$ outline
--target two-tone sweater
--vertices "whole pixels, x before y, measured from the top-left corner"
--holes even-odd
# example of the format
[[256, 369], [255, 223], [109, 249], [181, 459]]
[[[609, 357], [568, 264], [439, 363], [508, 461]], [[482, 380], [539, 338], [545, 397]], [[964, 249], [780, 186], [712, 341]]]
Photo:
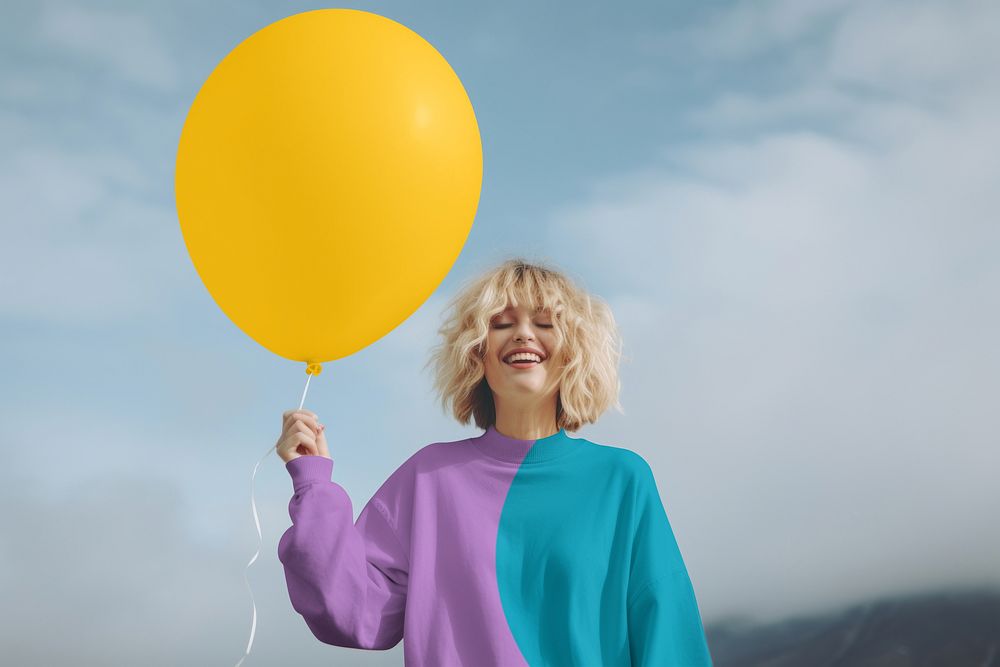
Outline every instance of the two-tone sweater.
[[378, 489], [354, 522], [352, 502], [344, 488], [331, 480], [333, 460], [322, 456], [301, 456], [285, 463], [295, 490], [288, 507], [292, 523], [277, 545], [292, 605], [318, 640], [331, 645], [363, 649], [389, 649], [403, 640], [404, 663], [409, 667], [572, 666], [600, 667], [642, 665], [700, 667], [712, 664], [693, 587], [648, 463], [637, 452], [568, 436], [565, 430], [537, 440], [520, 440], [501, 434], [492, 425], [480, 437], [428, 444], [409, 457]]

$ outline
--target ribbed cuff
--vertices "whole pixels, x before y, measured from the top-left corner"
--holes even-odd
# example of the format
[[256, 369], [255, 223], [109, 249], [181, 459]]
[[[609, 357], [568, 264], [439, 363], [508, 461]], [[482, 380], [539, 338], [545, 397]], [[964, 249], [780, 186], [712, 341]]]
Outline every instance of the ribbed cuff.
[[317, 482], [332, 482], [332, 475], [333, 463], [332, 459], [323, 456], [313, 455], [303, 455], [286, 462], [286, 468], [292, 479], [294, 491], [298, 492], [304, 487]]

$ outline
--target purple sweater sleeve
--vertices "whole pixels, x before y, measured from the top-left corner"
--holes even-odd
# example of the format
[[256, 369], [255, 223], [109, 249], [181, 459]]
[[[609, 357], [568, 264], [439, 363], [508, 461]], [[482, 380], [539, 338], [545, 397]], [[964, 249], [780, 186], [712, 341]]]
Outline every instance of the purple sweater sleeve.
[[387, 505], [375, 495], [363, 509], [355, 524], [351, 500], [343, 487], [331, 481], [333, 461], [323, 456], [306, 455], [288, 461], [286, 465], [295, 489], [288, 508], [292, 524], [280, 538], [277, 556], [283, 565], [290, 599], [294, 609], [301, 614], [313, 634], [322, 642], [337, 646], [366, 649], [389, 649], [402, 639], [408, 576], [408, 557], [393, 529]]

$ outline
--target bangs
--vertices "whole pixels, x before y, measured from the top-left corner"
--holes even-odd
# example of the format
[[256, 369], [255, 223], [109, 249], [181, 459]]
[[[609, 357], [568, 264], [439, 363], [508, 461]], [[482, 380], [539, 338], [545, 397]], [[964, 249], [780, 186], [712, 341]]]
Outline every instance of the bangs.
[[531, 313], [546, 312], [554, 315], [561, 310], [560, 305], [562, 301], [559, 285], [552, 278], [550, 271], [541, 267], [525, 266], [512, 270], [508, 276], [509, 280], [498, 292], [504, 297], [504, 303], [494, 304], [498, 313], [509, 307], [526, 307]]

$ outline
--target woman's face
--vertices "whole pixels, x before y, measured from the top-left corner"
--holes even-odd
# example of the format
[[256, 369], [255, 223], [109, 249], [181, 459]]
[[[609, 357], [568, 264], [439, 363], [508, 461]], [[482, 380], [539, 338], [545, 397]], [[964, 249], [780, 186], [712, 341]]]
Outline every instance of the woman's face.
[[[493, 392], [505, 398], [520, 401], [527, 397], [543, 398], [558, 390], [559, 380], [559, 358], [551, 314], [546, 311], [531, 312], [521, 304], [516, 308], [508, 306], [506, 310], [492, 319], [487, 338], [487, 350], [484, 358], [486, 379]], [[506, 361], [513, 351], [523, 347], [540, 355], [541, 363], [518, 363], [511, 365]]]

